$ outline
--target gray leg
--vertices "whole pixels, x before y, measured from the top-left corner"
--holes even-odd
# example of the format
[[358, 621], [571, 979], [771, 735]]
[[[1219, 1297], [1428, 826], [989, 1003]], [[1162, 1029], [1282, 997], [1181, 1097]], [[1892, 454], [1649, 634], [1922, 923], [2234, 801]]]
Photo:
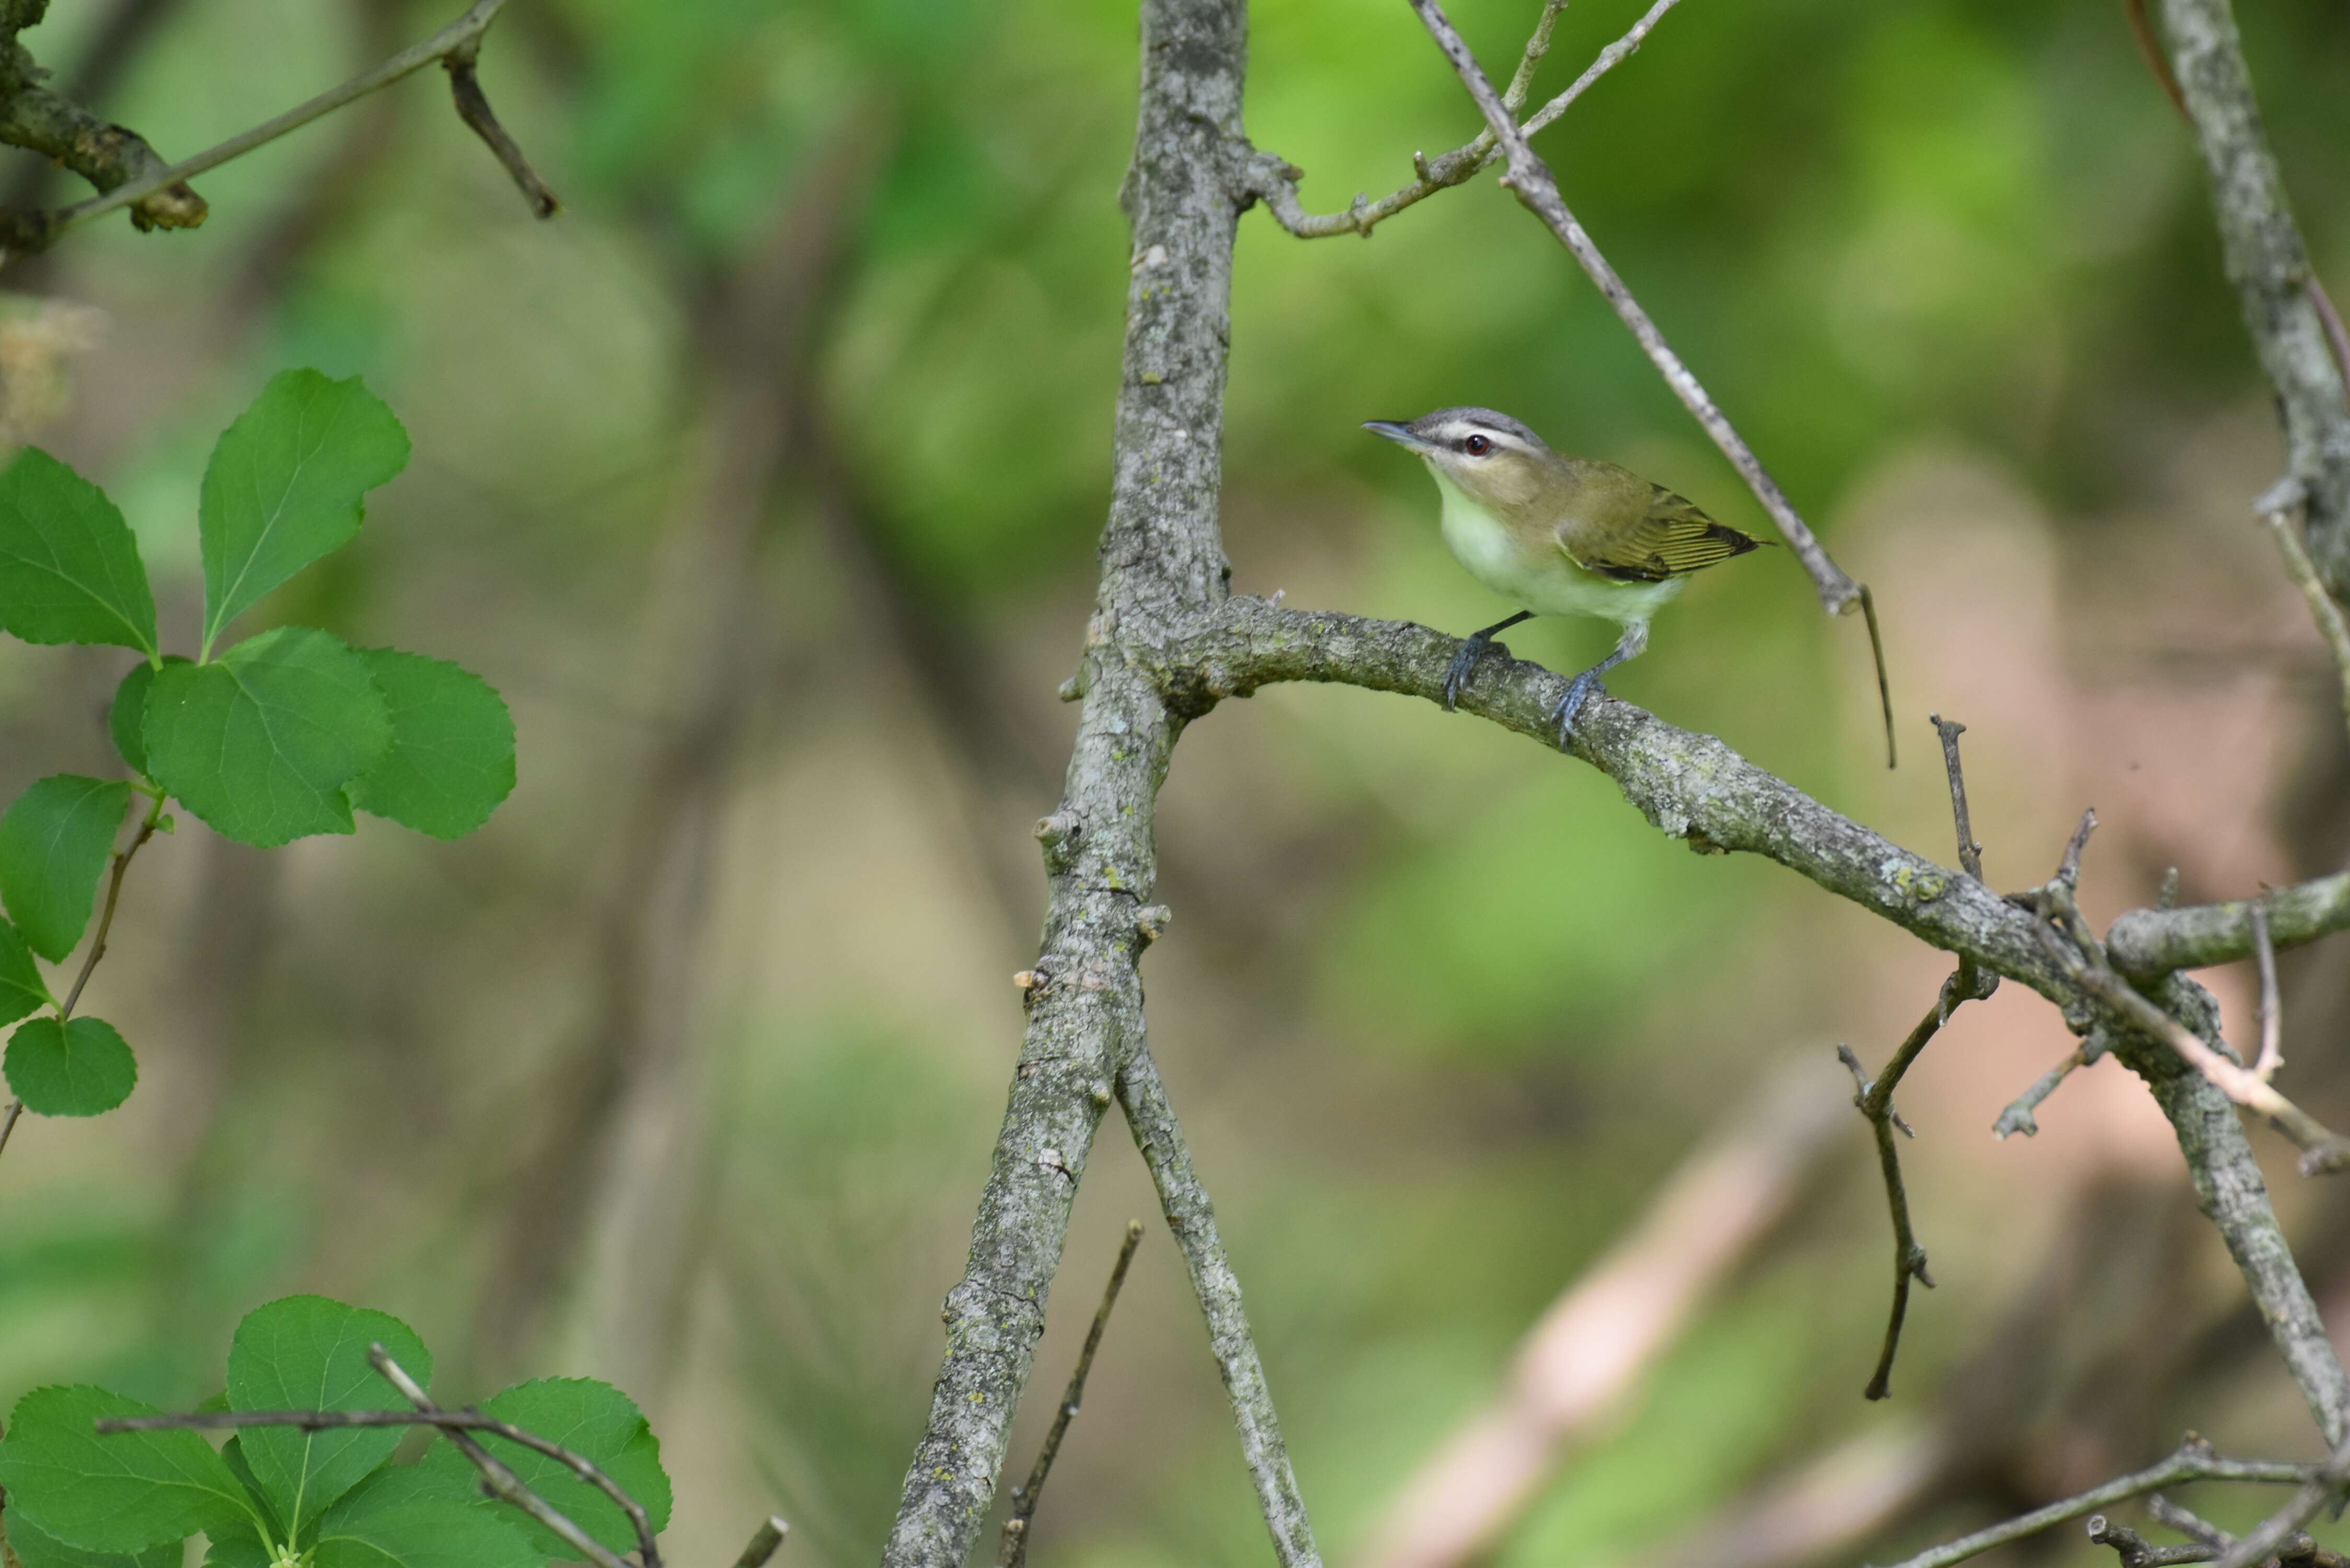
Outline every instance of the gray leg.
[[1449, 667], [1442, 687], [1442, 705], [1446, 711], [1453, 711], [1458, 694], [1471, 676], [1479, 661], [1492, 644], [1492, 639], [1496, 633], [1533, 618], [1533, 612], [1522, 611], [1475, 633], [1466, 639]]
[[1647, 623], [1638, 622], [1627, 625], [1616, 649], [1597, 664], [1577, 675], [1551, 715], [1557, 724], [1561, 750], [1568, 749], [1579, 711], [1593, 692], [1606, 693], [1600, 679], [1611, 670], [1644, 650], [1648, 641]]

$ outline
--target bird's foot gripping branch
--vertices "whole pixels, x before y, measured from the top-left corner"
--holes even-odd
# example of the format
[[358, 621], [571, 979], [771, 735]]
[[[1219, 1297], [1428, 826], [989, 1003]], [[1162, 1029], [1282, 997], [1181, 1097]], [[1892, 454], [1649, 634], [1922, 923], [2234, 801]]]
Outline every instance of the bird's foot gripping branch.
[[[394, 413], [360, 383], [299, 369], [278, 374], [218, 440], [203, 478], [196, 520], [204, 613], [192, 656], [166, 652], [139, 545], [120, 512], [99, 488], [46, 452], [28, 448], [0, 476], [0, 628], [29, 643], [114, 646], [137, 654], [110, 706], [107, 725], [126, 775], [109, 779], [61, 774], [34, 783], [0, 818], [0, 1023], [25, 1018], [7, 1044], [4, 1072], [13, 1100], [0, 1116], [0, 1148], [25, 1111], [62, 1117], [98, 1115], [123, 1103], [138, 1077], [134, 1053], [111, 1024], [76, 1011], [107, 945], [130, 865], [153, 836], [173, 831], [172, 801], [223, 836], [261, 847], [353, 830], [359, 810], [452, 839], [480, 827], [515, 785], [515, 731], [502, 699], [484, 680], [456, 665], [390, 648], [352, 649], [325, 629], [283, 624], [232, 642], [224, 635], [273, 591], [359, 535], [366, 496], [406, 466], [410, 440]], [[78, 950], [81, 961], [51, 980], [36, 960], [66, 966]]]

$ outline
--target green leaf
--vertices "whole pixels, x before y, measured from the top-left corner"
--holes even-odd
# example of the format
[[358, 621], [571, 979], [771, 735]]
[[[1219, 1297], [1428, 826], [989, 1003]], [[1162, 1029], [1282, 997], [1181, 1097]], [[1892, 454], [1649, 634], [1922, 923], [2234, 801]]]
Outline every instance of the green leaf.
[[[121, 681], [109, 711], [109, 730], [120, 755], [133, 770], [141, 774], [149, 774], [143, 731], [147, 701], [157, 670], [154, 664], [144, 661], [134, 666]], [[182, 655], [164, 655], [164, 665], [184, 665], [192, 662]]]
[[30, 948], [53, 962], [62, 962], [79, 943], [93, 909], [98, 880], [106, 868], [130, 792], [129, 784], [61, 774], [34, 783], [0, 817], [0, 898]]
[[133, 535], [120, 514], [99, 488], [48, 454], [28, 447], [0, 476], [0, 627], [30, 643], [109, 643], [152, 654], [156, 649], [155, 609]]
[[7, 1543], [24, 1568], [180, 1568], [184, 1555], [184, 1542], [174, 1540], [136, 1552], [91, 1551], [68, 1544], [36, 1527], [22, 1517], [13, 1517], [7, 1523]]
[[111, 1110], [126, 1100], [138, 1081], [135, 1055], [115, 1028], [100, 1020], [81, 1015], [62, 1025], [54, 1016], [33, 1018], [17, 1028], [5, 1050], [4, 1072], [10, 1089], [31, 1111], [48, 1116], [88, 1116]]
[[167, 1430], [100, 1436], [92, 1428], [96, 1418], [158, 1414], [151, 1406], [87, 1385], [37, 1388], [17, 1402], [0, 1449], [0, 1486], [6, 1489], [10, 1529], [20, 1518], [65, 1542], [91, 1551], [135, 1552], [200, 1532], [252, 1525], [252, 1503], [212, 1446], [192, 1430]]
[[[235, 1410], [348, 1410], [407, 1407], [399, 1391], [368, 1362], [370, 1345], [378, 1342], [421, 1384], [431, 1378], [432, 1356], [413, 1332], [393, 1316], [310, 1294], [275, 1301], [246, 1314], [234, 1334], [228, 1361], [228, 1397]], [[251, 1428], [239, 1433], [242, 1456], [286, 1532], [297, 1543], [328, 1505], [389, 1459], [403, 1433], [399, 1428], [342, 1429], [307, 1433], [293, 1428]]]
[[471, 1487], [420, 1467], [384, 1469], [369, 1477], [330, 1509], [320, 1524], [312, 1559], [315, 1568], [544, 1568], [546, 1557], [515, 1523], [525, 1516], [484, 1506]]
[[256, 1531], [247, 1528], [215, 1532], [208, 1537], [207, 1552], [202, 1561], [202, 1568], [278, 1568], [276, 1554]]
[[367, 663], [323, 630], [285, 627], [255, 637], [204, 665], [169, 665], [158, 673], [148, 699], [143, 737], [152, 776], [198, 816], [226, 836], [266, 848], [311, 834], [353, 832], [353, 818], [341, 787], [380, 757], [392, 737], [385, 703]]
[[10, 1023], [39, 1008], [49, 1005], [53, 1002], [29, 950], [14, 926], [0, 919], [0, 1024]]
[[457, 665], [391, 649], [357, 650], [371, 670], [387, 702], [394, 739], [372, 767], [354, 780], [346, 791], [351, 805], [439, 838], [458, 838], [480, 826], [511, 792], [515, 781], [514, 725], [502, 698], [487, 682]]
[[[619, 1389], [591, 1379], [542, 1379], [514, 1386], [484, 1403], [481, 1413], [507, 1422], [589, 1459], [643, 1508], [655, 1532], [666, 1527], [671, 1505], [671, 1485], [660, 1461], [658, 1442], [637, 1407]], [[558, 1461], [489, 1433], [473, 1435], [515, 1471], [525, 1485], [615, 1552], [633, 1551], [637, 1543], [634, 1528], [619, 1507]], [[471, 1470], [470, 1460], [445, 1440], [427, 1449], [421, 1467], [457, 1478]], [[542, 1525], [525, 1520], [523, 1526], [541, 1551], [548, 1556], [572, 1556], [575, 1551]]]
[[364, 493], [398, 475], [409, 458], [409, 440], [398, 419], [355, 378], [337, 382], [312, 369], [290, 369], [273, 378], [255, 403], [223, 433], [208, 463], [200, 495], [199, 529], [206, 601], [203, 645], [207, 653], [229, 620], [312, 562], [348, 543], [359, 531]]

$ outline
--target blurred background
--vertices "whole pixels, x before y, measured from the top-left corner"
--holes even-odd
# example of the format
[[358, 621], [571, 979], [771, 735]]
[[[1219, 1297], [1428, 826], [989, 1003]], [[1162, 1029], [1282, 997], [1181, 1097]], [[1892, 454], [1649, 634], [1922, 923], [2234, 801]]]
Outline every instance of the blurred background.
[[[399, 1313], [437, 1349], [448, 1399], [540, 1373], [606, 1376], [645, 1404], [677, 1484], [673, 1561], [726, 1562], [764, 1513], [788, 1515], [795, 1568], [873, 1561], [920, 1424], [1017, 1040], [1044, 886], [1030, 825], [1056, 801], [1107, 471], [1127, 252], [1115, 195], [1131, 135], [1136, 22], [1126, 0], [515, 0], [484, 51], [484, 86], [568, 209], [538, 224], [425, 74], [207, 177], [202, 231], [140, 236], [116, 219], [0, 271], [7, 421], [105, 485], [135, 523], [174, 639], [195, 625], [194, 498], [212, 437], [283, 366], [364, 374], [410, 425], [416, 459], [371, 504], [363, 539], [283, 589], [268, 612], [463, 661], [504, 692], [520, 727], [521, 786], [482, 834], [445, 846], [380, 823], [263, 855], [182, 825], [140, 857], [90, 1002], [140, 1048], [143, 1080], [125, 1109], [89, 1124], [26, 1119], [0, 1163], [0, 1392], [90, 1379], [182, 1407], [213, 1392], [238, 1316], [307, 1289]], [[1999, 1110], [2073, 1044], [2052, 1009], [2013, 985], [1958, 1016], [1904, 1086], [1909, 1192], [1939, 1288], [1918, 1294], [1892, 1401], [1864, 1404], [1890, 1275], [1883, 1194], [1835, 1044], [1876, 1067], [1934, 998], [1942, 958], [1767, 863], [1690, 856], [1586, 769], [1468, 719], [1352, 690], [1274, 689], [1189, 731], [1162, 801], [1167, 937], [1148, 959], [1155, 1049], [1220, 1208], [1308, 1501], [1334, 1563], [1397, 1562], [1399, 1497], [1506, 1381], [1515, 1345], [1607, 1256], [1653, 1285], [1689, 1218], [1658, 1198], [1692, 1158], [1762, 1147], [1734, 1189], [1778, 1195], [1650, 1308], [1654, 1354], [1617, 1356], [1499, 1540], [1503, 1564], [1879, 1562], [2168, 1453], [2189, 1425], [2239, 1453], [2313, 1457], [2318, 1444], [2137, 1081], [2107, 1061], [2064, 1085], [2030, 1138], [1988, 1136]], [[2199, 164], [2112, 0], [1690, 0], [1538, 142], [1593, 234], [1886, 616], [1904, 763], [1887, 774], [1860, 627], [1827, 620], [1785, 551], [1707, 573], [1613, 687], [1947, 864], [1953, 841], [1928, 710], [1962, 720], [1977, 831], [1995, 886], [2043, 881], [2082, 806], [2099, 810], [2083, 899], [2098, 919], [2150, 898], [2168, 866], [2196, 900], [2340, 867], [2350, 768], [2330, 666], [2249, 510], [2281, 452], [2210, 224]], [[1236, 589], [1467, 631], [1505, 612], [1442, 553], [1425, 474], [1357, 425], [1464, 401], [1507, 409], [1565, 450], [1624, 462], [1757, 533], [1768, 525], [1563, 253], [1488, 177], [1354, 237], [1301, 244], [1250, 213], [1236, 264], [1225, 521]], [[1155, 1219], [1034, 1532], [1035, 1562], [1133, 1568], [1268, 1557], [1182, 1270], [1115, 1114], [1104, 1125], [1011, 1464], [1024, 1470], [1128, 1216]], [[180, 157], [420, 38], [454, 9], [370, 0], [84, 0], [26, 37], [62, 86]], [[1248, 121], [1322, 211], [1394, 188], [1477, 122], [1406, 6], [1260, 0]], [[2350, 12], [2332, 0], [2264, 0], [2241, 15], [2266, 118], [2322, 275], [2350, 302]], [[127, 654], [0, 644], [0, 793], [49, 773], [113, 770], [101, 715]], [[2338, 946], [2285, 961], [2287, 1091], [2324, 1118], [2350, 1117], [2350, 967]], [[2314, 1288], [2350, 1342], [2350, 1200], [2253, 1131]], [[1639, 14], [1634, 0], [1576, 0], [1536, 88], [1555, 92]], [[1535, 0], [1460, 0], [1459, 20], [1500, 75]], [[1510, 634], [1519, 655], [1579, 669], [1613, 628], [1544, 622]], [[64, 177], [7, 151], [8, 205], [71, 199]], [[2075, 1525], [1991, 1562], [2095, 1563]], [[2183, 1501], [2236, 1523], [2275, 1500], [2206, 1485]], [[2244, 1039], [2251, 984], [2207, 975]]]

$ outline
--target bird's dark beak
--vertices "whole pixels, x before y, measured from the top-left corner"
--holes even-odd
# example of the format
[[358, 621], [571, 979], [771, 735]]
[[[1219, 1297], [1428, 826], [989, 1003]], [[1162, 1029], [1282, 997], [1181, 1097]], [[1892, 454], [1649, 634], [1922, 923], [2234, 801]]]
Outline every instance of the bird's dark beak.
[[1403, 422], [1386, 421], [1364, 421], [1363, 428], [1417, 452], [1425, 452], [1435, 449], [1434, 444], [1418, 436]]

